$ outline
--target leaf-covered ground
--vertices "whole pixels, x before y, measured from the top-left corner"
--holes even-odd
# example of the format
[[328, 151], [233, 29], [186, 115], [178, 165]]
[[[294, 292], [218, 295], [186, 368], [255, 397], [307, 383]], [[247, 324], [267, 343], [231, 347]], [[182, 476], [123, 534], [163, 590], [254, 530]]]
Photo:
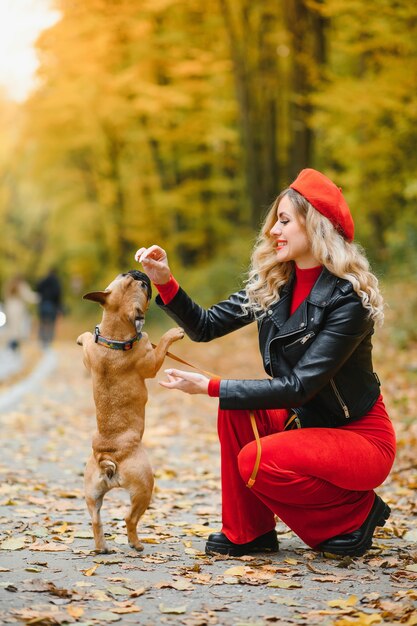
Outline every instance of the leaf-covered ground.
[[[117, 622], [124, 624], [222, 625], [319, 624], [341, 626], [379, 624], [417, 625], [417, 516], [416, 505], [417, 473], [416, 451], [417, 431], [417, 350], [397, 350], [386, 333], [376, 343], [377, 369], [383, 382], [384, 396], [394, 421], [398, 437], [398, 457], [392, 474], [379, 491], [394, 511], [386, 526], [378, 531], [374, 547], [364, 558], [328, 559], [311, 551], [279, 521], [277, 525], [281, 548], [278, 554], [268, 558], [246, 557], [239, 559], [205, 556], [204, 547], [206, 535], [220, 527], [219, 457], [216, 430], [216, 400], [204, 397], [184, 395], [162, 389], [155, 381], [150, 381], [145, 440], [157, 480], [153, 503], [140, 524], [140, 535], [146, 547], [142, 554], [131, 550], [126, 543], [123, 518], [127, 502], [125, 492], [113, 490], [106, 498], [102, 513], [112, 555], [95, 555], [89, 519], [83, 499], [82, 473], [95, 423], [90, 381], [83, 369], [80, 349], [71, 342], [57, 343], [58, 368], [29, 394], [0, 416], [3, 445], [0, 463], [0, 623], [93, 625]], [[254, 329], [246, 329], [212, 344], [196, 346], [186, 339], [172, 351], [211, 371], [234, 377], [262, 376]], [[8, 392], [8, 384], [1, 384], [0, 396]]]

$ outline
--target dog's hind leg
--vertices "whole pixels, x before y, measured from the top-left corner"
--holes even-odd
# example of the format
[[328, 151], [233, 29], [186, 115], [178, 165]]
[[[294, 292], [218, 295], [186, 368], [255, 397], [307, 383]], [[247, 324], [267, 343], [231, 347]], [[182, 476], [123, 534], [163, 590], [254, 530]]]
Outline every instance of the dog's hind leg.
[[87, 463], [84, 476], [85, 500], [90, 514], [95, 544], [95, 550], [99, 553], [108, 553], [109, 550], [106, 544], [100, 513], [103, 502], [104, 495], [108, 491], [92, 456]]
[[96, 552], [105, 554], [110, 552], [107, 546], [104, 536], [104, 532], [100, 514], [101, 507], [103, 502], [104, 494], [99, 495], [101, 496], [92, 497], [86, 493], [86, 502], [91, 518]]
[[128, 540], [129, 545], [139, 551], [143, 549], [137, 534], [137, 526], [140, 519], [148, 507], [152, 496], [154, 481], [152, 470], [145, 451], [141, 443], [139, 444], [136, 453], [126, 460], [121, 471], [123, 478], [123, 487], [129, 492], [131, 505], [128, 513], [125, 518]]
[[133, 493], [130, 497], [131, 502], [131, 506], [129, 511], [125, 518], [129, 546], [139, 551], [143, 551], [143, 546], [139, 540], [137, 532], [137, 526], [140, 519], [148, 507], [151, 499], [152, 490], [146, 490], [145, 492], [141, 491]]

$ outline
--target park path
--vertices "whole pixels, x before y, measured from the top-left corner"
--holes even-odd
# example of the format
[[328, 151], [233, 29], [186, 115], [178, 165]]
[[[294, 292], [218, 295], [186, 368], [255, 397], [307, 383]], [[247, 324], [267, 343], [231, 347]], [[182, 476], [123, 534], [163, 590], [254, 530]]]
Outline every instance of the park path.
[[[334, 624], [338, 626], [387, 623], [417, 624], [417, 563], [415, 517], [415, 491], [417, 483], [406, 425], [397, 423], [401, 443], [397, 469], [380, 491], [395, 511], [387, 526], [379, 532], [375, 548], [362, 559], [326, 559], [310, 550], [279, 521], [277, 526], [281, 547], [280, 553], [269, 558], [215, 558], [204, 555], [205, 536], [220, 527], [219, 465], [215, 418], [216, 400], [205, 397], [184, 395], [162, 389], [155, 381], [150, 381], [145, 440], [157, 480], [153, 503], [140, 524], [140, 535], [146, 547], [139, 555], [126, 545], [123, 519], [126, 502], [125, 493], [114, 490], [105, 500], [103, 518], [113, 554], [95, 556], [89, 521], [82, 494], [82, 473], [95, 423], [90, 381], [82, 367], [81, 350], [73, 343], [61, 342], [37, 363], [38, 369], [49, 358], [40, 375], [19, 394], [3, 384], [0, 395], [2, 447], [0, 462], [0, 623], [64, 624], [73, 622], [83, 626], [114, 623], [141, 624], [264, 626], [271, 624]], [[254, 334], [247, 329], [202, 348], [187, 341], [175, 345], [175, 353], [209, 370], [238, 377], [262, 376]]]

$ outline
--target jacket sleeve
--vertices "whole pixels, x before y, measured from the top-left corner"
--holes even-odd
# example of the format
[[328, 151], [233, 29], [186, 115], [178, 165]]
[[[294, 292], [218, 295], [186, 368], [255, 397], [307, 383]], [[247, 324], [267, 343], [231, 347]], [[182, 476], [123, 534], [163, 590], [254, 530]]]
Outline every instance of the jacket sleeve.
[[207, 342], [238, 329], [254, 321], [254, 316], [245, 313], [241, 306], [245, 299], [245, 294], [244, 290], [232, 294], [229, 298], [214, 305], [208, 309], [205, 309], [194, 302], [180, 286], [177, 293], [169, 303], [165, 305], [159, 295], [156, 299], [157, 305], [162, 309], [184, 329], [186, 333], [194, 342]]
[[372, 332], [373, 323], [356, 294], [352, 293], [348, 298], [341, 298], [332, 305], [323, 328], [312, 343], [306, 350], [293, 369], [290, 375], [259, 380], [222, 380], [220, 384], [220, 409], [249, 409], [288, 408], [301, 406], [311, 399], [326, 385], [349, 358], [366, 336]]

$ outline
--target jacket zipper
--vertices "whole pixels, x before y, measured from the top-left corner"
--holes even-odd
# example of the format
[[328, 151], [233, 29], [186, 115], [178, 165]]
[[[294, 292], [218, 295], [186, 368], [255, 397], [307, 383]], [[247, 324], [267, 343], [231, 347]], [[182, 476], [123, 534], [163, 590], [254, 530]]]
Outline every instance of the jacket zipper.
[[[311, 332], [299, 339], [285, 346], [286, 348], [290, 346], [294, 345], [298, 343], [304, 344], [307, 341], [312, 337], [315, 336], [315, 332]], [[267, 352], [266, 352], [269, 364], [270, 364], [271, 369], [271, 373], [273, 373], [272, 371], [271, 358], [270, 354], [271, 350], [271, 346], [273, 342], [279, 339], [283, 339], [281, 338], [286, 336], [284, 335], [280, 337], [275, 337], [271, 339], [267, 347]], [[288, 334], [292, 334], [294, 333], [290, 333]]]
[[341, 406], [344, 413], [346, 419], [348, 419], [350, 416], [349, 410], [345, 402], [339, 392], [333, 379], [330, 379], [330, 383], [337, 398]]
[[299, 343], [303, 345], [304, 344], [312, 337], [316, 334], [314, 332], [310, 332], [304, 336], [303, 337], [296, 340], [291, 343], [283, 347], [288, 348]]

